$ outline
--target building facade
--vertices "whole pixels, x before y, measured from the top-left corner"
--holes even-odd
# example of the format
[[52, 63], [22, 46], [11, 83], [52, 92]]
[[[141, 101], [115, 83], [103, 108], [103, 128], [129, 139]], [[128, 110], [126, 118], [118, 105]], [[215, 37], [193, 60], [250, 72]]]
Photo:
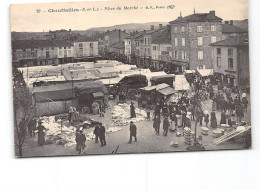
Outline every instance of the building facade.
[[220, 82], [232, 86], [237, 86], [244, 89], [249, 87], [249, 53], [248, 36], [235, 36], [215, 43], [210, 45], [213, 47], [213, 56], [214, 60], [213, 61], [214, 71], [219, 77]]
[[74, 42], [74, 51], [73, 53], [74, 59], [79, 60], [87, 59], [90, 58], [94, 58], [98, 56], [98, 41], [96, 40], [92, 37], [83, 36], [79, 38]]
[[109, 55], [111, 45], [116, 44], [114, 43], [122, 42], [125, 38], [129, 36], [129, 34], [124, 31], [126, 30], [122, 31], [121, 29], [117, 29], [110, 31], [108, 30], [105, 32], [101, 34], [98, 34], [92, 37], [95, 38], [98, 42], [98, 50], [100, 55], [104, 57], [105, 57], [108, 55]]
[[209, 44], [216, 42], [221, 40], [222, 32], [222, 19], [216, 16], [215, 11], [211, 11], [208, 13], [195, 13], [191, 15], [184, 17], [180, 16], [175, 20], [170, 22], [171, 26], [172, 55], [174, 64], [181, 65], [185, 68], [194, 70], [199, 69], [206, 68], [210, 69], [214, 67], [212, 64], [213, 60], [212, 56], [213, 48]]
[[62, 61], [66, 61], [66, 57], [68, 59], [72, 59], [73, 55], [73, 44], [69, 42], [61, 40], [22, 40], [18, 41], [13, 41], [12, 44], [12, 61], [14, 66], [25, 66], [48, 65], [55, 65], [63, 63]]

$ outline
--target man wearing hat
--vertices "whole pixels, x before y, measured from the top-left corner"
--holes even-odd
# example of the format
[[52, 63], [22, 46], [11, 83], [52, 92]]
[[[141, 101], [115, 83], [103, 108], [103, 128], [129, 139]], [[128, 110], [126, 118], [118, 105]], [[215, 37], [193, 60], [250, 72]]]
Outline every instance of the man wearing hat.
[[37, 126], [38, 134], [38, 143], [40, 146], [44, 145], [45, 141], [45, 135], [44, 131], [46, 128], [41, 124], [43, 123], [42, 120], [39, 120], [38, 123], [38, 128]]
[[136, 134], [137, 132], [137, 128], [135, 124], [134, 124], [132, 120], [130, 123], [130, 138], [129, 143], [130, 145], [132, 141], [132, 137], [136, 138], [135, 139], [135, 143], [137, 140]]
[[101, 122], [99, 126], [100, 128], [100, 132], [99, 136], [102, 148], [104, 146], [106, 146], [105, 132], [105, 128], [102, 124]]

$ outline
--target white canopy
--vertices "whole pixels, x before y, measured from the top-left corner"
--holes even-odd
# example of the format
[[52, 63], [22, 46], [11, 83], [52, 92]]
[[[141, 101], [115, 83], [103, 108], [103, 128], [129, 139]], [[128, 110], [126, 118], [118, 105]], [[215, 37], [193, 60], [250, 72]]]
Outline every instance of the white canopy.
[[190, 86], [186, 79], [184, 75], [177, 75], [175, 76], [175, 80], [174, 87], [175, 85], [175, 90], [179, 91], [182, 90], [189, 90], [190, 88]]
[[203, 77], [204, 77], [208, 76], [213, 75], [213, 69], [199, 69], [197, 70], [199, 74]]

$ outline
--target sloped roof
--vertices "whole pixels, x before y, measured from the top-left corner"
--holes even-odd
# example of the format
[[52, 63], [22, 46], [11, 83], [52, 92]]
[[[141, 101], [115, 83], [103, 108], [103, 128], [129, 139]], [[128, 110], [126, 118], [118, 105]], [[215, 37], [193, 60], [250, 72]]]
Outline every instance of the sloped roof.
[[14, 40], [16, 41], [12, 41], [12, 48], [13, 50], [20, 49], [36, 48], [53, 47], [59, 47], [70, 46], [74, 45], [72, 43], [65, 40]]
[[80, 36], [77, 40], [74, 41], [77, 42], [89, 42], [98, 41], [94, 38], [96, 37], [89, 37], [85, 35]]
[[153, 40], [152, 39], [152, 44], [171, 44], [171, 29], [169, 28], [165, 28], [167, 29], [164, 29], [161, 33], [155, 34], [155, 36]]
[[119, 49], [124, 49], [125, 47], [124, 42], [117, 42], [113, 44], [109, 47]]
[[213, 14], [209, 13], [196, 13], [191, 15], [183, 17], [178, 17], [177, 19], [170, 22], [169, 22], [170, 24], [175, 23], [177, 23], [182, 22], [180, 23], [189, 22], [201, 22], [214, 21], [221, 22], [222, 20], [222, 19], [218, 17]]
[[222, 24], [222, 33], [246, 33], [249, 31], [244, 29], [243, 29], [237, 26], [232, 25], [228, 24]]
[[[93, 38], [97, 40], [98, 38], [102, 38], [103, 37], [111, 34], [120, 30], [109, 30], [105, 32], [102, 32], [104, 33], [94, 35]], [[127, 32], [121, 30], [120, 33], [126, 34], [129, 35]]]
[[235, 47], [244, 46], [248, 46], [248, 36], [233, 36], [235, 37], [231, 37], [227, 39], [223, 40], [210, 44], [212, 46], [230, 46]]

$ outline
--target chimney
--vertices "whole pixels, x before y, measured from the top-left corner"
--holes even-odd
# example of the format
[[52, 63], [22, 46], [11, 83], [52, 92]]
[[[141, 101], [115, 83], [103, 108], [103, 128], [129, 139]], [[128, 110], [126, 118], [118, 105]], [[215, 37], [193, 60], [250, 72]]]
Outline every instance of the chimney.
[[233, 25], [233, 20], [230, 20], [230, 25]]
[[208, 13], [214, 16], [215, 16], [215, 10], [213, 10]]
[[225, 24], [229, 24], [229, 21], [225, 21]]
[[159, 24], [159, 28], [162, 28], [162, 24]]
[[151, 25], [151, 30], [154, 30], [154, 25]]
[[69, 33], [71, 33], [71, 29], [69, 29]]

